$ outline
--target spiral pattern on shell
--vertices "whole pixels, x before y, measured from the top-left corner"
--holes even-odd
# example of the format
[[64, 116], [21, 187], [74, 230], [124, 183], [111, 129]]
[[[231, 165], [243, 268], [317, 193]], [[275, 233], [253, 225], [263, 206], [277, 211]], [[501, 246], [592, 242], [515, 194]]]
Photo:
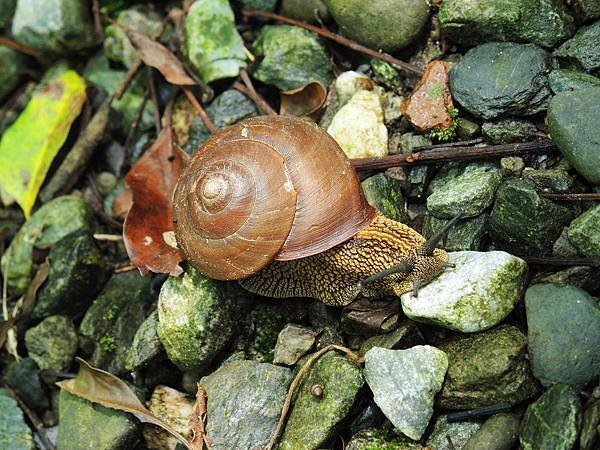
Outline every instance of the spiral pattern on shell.
[[219, 279], [241, 279], [261, 269], [274, 259], [295, 259], [324, 251], [348, 239], [371, 221], [376, 211], [366, 203], [354, 170], [340, 148], [325, 131], [309, 121], [288, 116], [250, 118], [214, 135], [196, 153], [182, 174], [174, 193], [175, 232], [178, 244], [192, 265], [209, 277]]

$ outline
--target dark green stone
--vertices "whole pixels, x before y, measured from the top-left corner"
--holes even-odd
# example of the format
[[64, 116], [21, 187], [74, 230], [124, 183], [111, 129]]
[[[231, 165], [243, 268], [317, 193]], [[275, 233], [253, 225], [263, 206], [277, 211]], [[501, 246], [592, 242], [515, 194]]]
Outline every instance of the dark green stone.
[[572, 0], [571, 6], [574, 10], [575, 17], [579, 22], [583, 22], [600, 17], [600, 3], [596, 0]]
[[361, 183], [362, 189], [369, 204], [373, 206], [385, 216], [393, 220], [405, 223], [408, 218], [404, 205], [404, 199], [401, 189], [403, 184], [399, 181], [380, 173], [366, 179]]
[[4, 450], [36, 450], [31, 430], [26, 423], [23, 414], [16, 401], [6, 389], [0, 389], [0, 447]]
[[[447, 251], [461, 251], [472, 250], [476, 251], [480, 249], [481, 241], [485, 230], [489, 215], [488, 213], [484, 213], [479, 216], [459, 221], [448, 233], [446, 237], [439, 246]], [[428, 213], [426, 214], [423, 226], [423, 236], [429, 238], [433, 236], [442, 229], [449, 220], [447, 219], [440, 219]]]
[[490, 216], [489, 229], [491, 235], [498, 248], [515, 254], [526, 255], [548, 255], [551, 251], [553, 242], [559, 237], [563, 227], [569, 223], [572, 217], [570, 210], [538, 195], [533, 184], [524, 180], [509, 180], [500, 187]]
[[59, 372], [65, 372], [69, 370], [78, 346], [78, 338], [72, 320], [65, 316], [54, 315], [46, 318], [38, 325], [27, 330], [25, 334], [25, 344], [30, 357], [33, 359], [42, 370], [53, 370]]
[[130, 348], [126, 362], [126, 367], [128, 371], [134, 371], [139, 369], [145, 367], [158, 358], [163, 352], [163, 347], [160, 341], [157, 330], [158, 324], [158, 311], [154, 310], [140, 326], [137, 330]]
[[600, 256], [600, 205], [596, 205], [588, 210], [572, 221], [568, 231], [568, 237], [570, 242], [578, 249], [580, 253], [587, 257], [591, 257]]
[[493, 144], [499, 144], [519, 142], [526, 142], [535, 139], [537, 136], [537, 129], [533, 123], [520, 119], [509, 118], [491, 122], [485, 122], [482, 126], [482, 133], [489, 142]]
[[315, 11], [316, 9], [319, 18], [324, 21], [329, 21], [331, 17], [327, 8], [323, 0], [282, 0], [282, 14], [297, 19], [312, 23], [317, 23], [317, 19], [315, 15]]
[[511, 414], [501, 413], [493, 416], [486, 420], [479, 430], [465, 443], [461, 450], [509, 450], [513, 449], [518, 440], [520, 425], [520, 418]]
[[551, 71], [548, 77], [549, 85], [552, 91], [556, 94], [565, 91], [569, 91], [594, 87], [600, 87], [600, 78], [594, 76], [580, 71], [569, 69], [556, 69]]
[[580, 450], [594, 450], [600, 443], [600, 400], [597, 400], [586, 408], [583, 414], [582, 424], [580, 438]]
[[36, 409], [43, 409], [49, 407], [48, 397], [46, 395], [39, 376], [39, 369], [35, 362], [31, 358], [27, 357], [17, 362], [13, 362], [5, 371], [3, 375], [3, 379], [10, 387], [16, 391], [19, 396], [25, 403], [28, 407]]
[[575, 179], [566, 170], [558, 169], [538, 170], [528, 167], [522, 171], [522, 178], [532, 183], [538, 192], [567, 193], [575, 191]]
[[4, 28], [8, 24], [9, 24], [12, 19], [15, 9], [17, 0], [0, 0], [0, 28]]
[[567, 66], [582, 69], [590, 73], [599, 73], [600, 67], [600, 20], [591, 24], [580, 28], [574, 36], [563, 44], [554, 52], [554, 56], [558, 58], [562, 66]]
[[241, 0], [242, 3], [246, 5], [256, 9], [272, 11], [274, 8], [277, 2], [277, 0]]

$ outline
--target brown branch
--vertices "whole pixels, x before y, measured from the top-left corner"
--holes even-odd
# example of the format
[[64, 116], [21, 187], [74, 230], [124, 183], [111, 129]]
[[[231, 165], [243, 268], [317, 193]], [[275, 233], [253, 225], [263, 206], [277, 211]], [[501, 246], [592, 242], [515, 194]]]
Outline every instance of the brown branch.
[[135, 64], [131, 66], [125, 76], [125, 77], [113, 96], [117, 99], [122, 99], [121, 98], [127, 90], [133, 79], [143, 65], [142, 61], [138, 60]]
[[212, 135], [218, 131], [216, 127], [210, 118], [201, 104], [198, 100], [190, 90], [184, 87], [181, 88], [190, 102], [194, 108], [198, 113], [206, 126]]
[[153, 109], [155, 126], [157, 137], [160, 133], [161, 129], [161, 118], [159, 108], [158, 96], [157, 94], [155, 81], [154, 72], [151, 67], [147, 66], [149, 87], [151, 98], [154, 104], [154, 108]]
[[518, 256], [522, 259], [531, 264], [535, 264], [551, 266], [585, 266], [600, 267], [600, 257], [581, 258], [573, 257], [549, 257], [527, 256]]
[[242, 14], [247, 17], [262, 17], [283, 22], [303, 28], [318, 34], [328, 39], [332, 40], [353, 50], [375, 58], [383, 60], [400, 68], [418, 75], [421, 75], [425, 72], [420, 68], [412, 64], [407, 63], [396, 58], [386, 53], [377, 51], [362, 45], [354, 41], [337, 34], [331, 32], [323, 28], [267, 11], [257, 10], [247, 7], [242, 8]]
[[254, 96], [254, 94], [243, 84], [238, 81], [235, 81], [232, 86], [235, 89], [243, 93], [254, 101], [254, 102], [262, 112], [269, 115], [273, 115], [277, 114], [275, 110], [263, 99], [259, 97]]
[[430, 150], [447, 148], [463, 146], [470, 146], [481, 143], [485, 140], [482, 138], [477, 138], [470, 140], [453, 142], [424, 146], [417, 146], [412, 150]]
[[555, 200], [570, 201], [578, 201], [585, 200], [600, 201], [600, 193], [540, 193], [539, 195], [543, 197]]
[[92, 9], [94, 21], [95, 30], [99, 37], [101, 42], [103, 42], [105, 38], [104, 31], [102, 24], [101, 15], [100, 11], [99, 0], [92, 0]]
[[18, 42], [11, 38], [3, 36], [0, 36], [0, 44], [13, 49], [19, 52], [38, 59], [40, 58], [40, 54], [33, 49], [25, 45]]
[[383, 157], [355, 159], [351, 161], [356, 170], [360, 171], [375, 170], [384, 170], [388, 168], [400, 166], [410, 166], [416, 164], [430, 164], [444, 161], [467, 160], [490, 157], [501, 157], [518, 154], [527, 153], [542, 153], [556, 150], [555, 144], [550, 140], [523, 143], [494, 145], [483, 147], [455, 147], [445, 150], [434, 149], [436, 151], [422, 149], [421, 151], [407, 155], [401, 154]]

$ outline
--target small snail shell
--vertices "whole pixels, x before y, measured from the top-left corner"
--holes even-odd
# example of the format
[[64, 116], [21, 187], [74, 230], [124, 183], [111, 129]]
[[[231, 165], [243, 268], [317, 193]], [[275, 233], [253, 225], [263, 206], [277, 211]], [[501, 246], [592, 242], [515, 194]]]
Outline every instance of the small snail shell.
[[283, 261], [306, 257], [325, 251], [349, 239], [373, 220], [377, 211], [367, 203], [362, 193], [357, 176], [348, 159], [333, 138], [317, 125], [307, 120], [288, 116], [268, 116], [248, 119], [214, 135], [198, 150], [182, 174], [174, 194], [175, 232], [178, 244], [190, 262], [207, 276], [217, 279], [242, 279], [262, 269], [274, 259]]

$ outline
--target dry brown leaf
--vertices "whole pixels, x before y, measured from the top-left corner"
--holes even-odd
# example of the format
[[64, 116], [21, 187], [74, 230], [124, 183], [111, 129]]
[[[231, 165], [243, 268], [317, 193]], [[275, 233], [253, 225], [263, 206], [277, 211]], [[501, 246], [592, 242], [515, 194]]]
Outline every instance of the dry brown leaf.
[[181, 61], [167, 48], [146, 35], [126, 26], [119, 25], [127, 35], [132, 44], [136, 49], [138, 55], [146, 65], [153, 67], [160, 71], [167, 81], [175, 85], [186, 86], [196, 85], [196, 83], [192, 78], [188, 76]]
[[164, 429], [178, 439], [188, 450], [196, 450], [184, 437], [165, 422], [151, 413], [140, 401], [127, 384], [117, 377], [105, 371], [95, 368], [80, 358], [76, 358], [80, 365], [80, 370], [76, 378], [55, 383], [61, 388], [72, 394], [106, 407], [131, 413], [142, 422], [156, 425]]
[[205, 429], [207, 414], [207, 393], [205, 389], [202, 385], [198, 384], [196, 400], [192, 414], [189, 420], [189, 425], [192, 435], [191, 444], [195, 450], [203, 450], [206, 444], [206, 448], [210, 449], [210, 442], [206, 433], [206, 427]]
[[327, 89], [320, 82], [310, 82], [304, 86], [296, 89], [281, 92], [281, 100], [280, 115], [307, 116], [315, 119], [318, 115], [323, 107], [327, 98]]
[[172, 202], [172, 194], [178, 179], [187, 162], [188, 156], [176, 145], [176, 138], [169, 123], [163, 129], [155, 142], [136, 163], [129, 172], [125, 179], [132, 191], [133, 203], [126, 216], [123, 231], [124, 244], [131, 261], [144, 276], [149, 271], [157, 273], [168, 273], [176, 277], [183, 272], [179, 264], [183, 258], [176, 245], [174, 234]]

